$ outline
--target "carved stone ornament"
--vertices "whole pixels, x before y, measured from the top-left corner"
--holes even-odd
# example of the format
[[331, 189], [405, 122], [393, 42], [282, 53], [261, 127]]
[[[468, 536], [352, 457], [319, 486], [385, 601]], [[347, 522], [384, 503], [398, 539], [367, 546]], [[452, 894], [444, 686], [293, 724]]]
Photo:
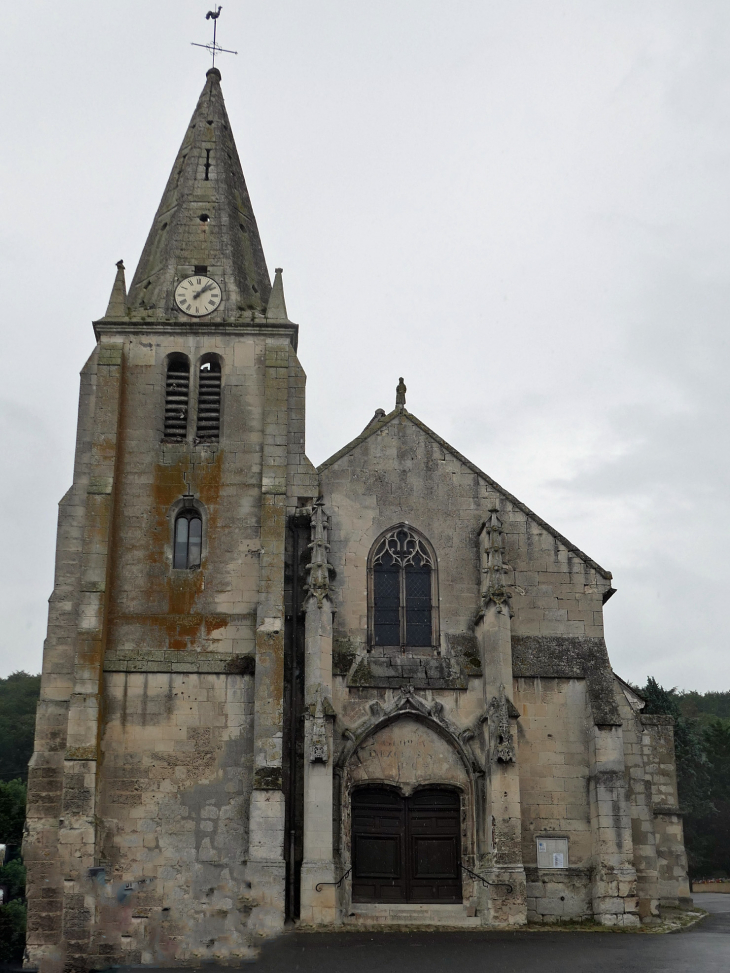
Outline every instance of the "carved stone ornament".
[[329, 519], [324, 512], [324, 500], [320, 497], [314, 504], [310, 521], [311, 539], [309, 546], [311, 553], [311, 560], [306, 570], [308, 574], [305, 588], [309, 596], [315, 599], [318, 607], [322, 607], [324, 598], [330, 598], [330, 575], [333, 570], [327, 559], [329, 548], [327, 537], [329, 526]]
[[506, 572], [511, 569], [503, 560], [504, 540], [502, 523], [498, 516], [498, 512], [495, 508], [490, 511], [490, 516], [483, 526], [480, 536], [482, 568], [482, 605], [478, 618], [483, 616], [490, 604], [495, 604], [500, 612], [506, 611], [512, 616], [511, 603], [511, 593], [506, 582]]
[[318, 691], [314, 709], [314, 713], [310, 740], [309, 759], [311, 763], [318, 762], [327, 763], [329, 759], [329, 749], [327, 739], [327, 726], [325, 714], [325, 708], [322, 693]]
[[493, 697], [489, 705], [490, 723], [490, 730], [493, 735], [494, 743], [492, 749], [492, 756], [495, 762], [502, 763], [516, 763], [516, 751], [511, 730], [509, 707], [504, 685], [500, 685], [499, 697]]
[[340, 767], [344, 767], [357, 748], [370, 736], [383, 726], [393, 721], [394, 717], [413, 717], [429, 725], [443, 736], [447, 737], [458, 753], [470, 773], [480, 776], [484, 775], [484, 768], [473, 746], [475, 734], [471, 731], [466, 734], [446, 717], [443, 704], [439, 701], [428, 701], [418, 696], [411, 686], [403, 686], [392, 702], [384, 706], [380, 701], [373, 701], [368, 704], [369, 716], [355, 727], [343, 727], [342, 736], [347, 742], [338, 755], [337, 762]]
[[404, 525], [400, 525], [385, 533], [372, 557], [372, 566], [384, 563], [388, 565], [394, 564], [404, 567], [411, 565], [418, 567], [427, 566], [434, 568], [433, 558], [423, 541], [416, 533]]

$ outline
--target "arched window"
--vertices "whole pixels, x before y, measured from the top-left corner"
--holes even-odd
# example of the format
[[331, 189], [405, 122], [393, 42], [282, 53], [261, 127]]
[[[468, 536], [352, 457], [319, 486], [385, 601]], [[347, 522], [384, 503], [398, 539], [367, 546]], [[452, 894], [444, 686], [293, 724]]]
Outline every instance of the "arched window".
[[221, 366], [215, 359], [202, 362], [199, 373], [197, 425], [196, 437], [199, 441], [208, 442], [215, 442], [219, 440], [220, 434], [221, 388]]
[[435, 555], [429, 543], [408, 525], [399, 525], [385, 532], [376, 542], [372, 549], [369, 561], [370, 573], [370, 641], [372, 645], [410, 647], [438, 646], [437, 607], [438, 602]]
[[175, 521], [174, 534], [174, 542], [173, 565], [174, 569], [193, 569], [200, 568], [202, 544], [202, 520], [198, 511], [194, 509], [185, 509], [178, 514]]
[[190, 378], [189, 374], [190, 368], [188, 359], [181, 357], [170, 360], [167, 368], [165, 402], [164, 431], [164, 439], [174, 441], [184, 441], [187, 436], [188, 403]]

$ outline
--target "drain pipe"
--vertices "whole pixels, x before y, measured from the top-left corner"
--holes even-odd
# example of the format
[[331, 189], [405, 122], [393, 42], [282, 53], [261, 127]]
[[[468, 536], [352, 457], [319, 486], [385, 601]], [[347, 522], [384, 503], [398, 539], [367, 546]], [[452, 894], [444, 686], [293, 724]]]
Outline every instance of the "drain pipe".
[[292, 618], [290, 628], [288, 669], [289, 673], [289, 730], [288, 753], [289, 763], [288, 784], [286, 797], [288, 826], [288, 858], [286, 900], [286, 919], [293, 922], [296, 918], [296, 809], [297, 787], [297, 726], [298, 722], [297, 687], [297, 651], [300, 602], [299, 579], [300, 537], [296, 519], [292, 518], [289, 525], [292, 535], [293, 562], [292, 567]]

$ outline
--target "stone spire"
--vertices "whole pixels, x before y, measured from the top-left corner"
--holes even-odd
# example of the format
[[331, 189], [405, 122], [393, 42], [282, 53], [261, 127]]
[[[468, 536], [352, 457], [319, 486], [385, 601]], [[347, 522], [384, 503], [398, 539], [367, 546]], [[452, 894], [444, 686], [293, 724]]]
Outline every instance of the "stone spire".
[[275, 277], [268, 305], [266, 316], [268, 322], [289, 322], [284, 295], [282, 274], [283, 268], [275, 268]]
[[119, 260], [116, 265], [117, 270], [106, 313], [105, 318], [121, 318], [126, 317], [127, 307], [126, 301], [127, 297], [125, 278], [125, 267], [123, 261]]
[[219, 309], [200, 322], [251, 320], [252, 316], [265, 314], [270, 295], [271, 286], [257, 226], [222, 96], [219, 70], [208, 69], [205, 85], [176, 159], [129, 291], [128, 305], [133, 320], [176, 320], [183, 317], [173, 302], [173, 291], [177, 280], [197, 272], [214, 277], [222, 285], [223, 299]]

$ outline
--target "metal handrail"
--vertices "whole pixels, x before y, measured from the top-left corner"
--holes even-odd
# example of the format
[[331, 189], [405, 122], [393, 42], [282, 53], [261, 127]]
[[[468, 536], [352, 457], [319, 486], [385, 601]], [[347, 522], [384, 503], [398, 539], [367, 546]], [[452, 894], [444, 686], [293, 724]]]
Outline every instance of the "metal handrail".
[[320, 892], [322, 891], [322, 887], [331, 885], [337, 887], [339, 887], [352, 871], [352, 865], [340, 878], [338, 881], [332, 882], [320, 882], [315, 885], [315, 891]]
[[474, 878], [480, 881], [484, 887], [505, 887], [509, 890], [508, 894], [513, 892], [513, 886], [508, 883], [503, 883], [499, 882], [495, 883], [487, 881], [483, 876], [475, 872], [471, 869], [463, 862], [461, 862], [461, 868]]

